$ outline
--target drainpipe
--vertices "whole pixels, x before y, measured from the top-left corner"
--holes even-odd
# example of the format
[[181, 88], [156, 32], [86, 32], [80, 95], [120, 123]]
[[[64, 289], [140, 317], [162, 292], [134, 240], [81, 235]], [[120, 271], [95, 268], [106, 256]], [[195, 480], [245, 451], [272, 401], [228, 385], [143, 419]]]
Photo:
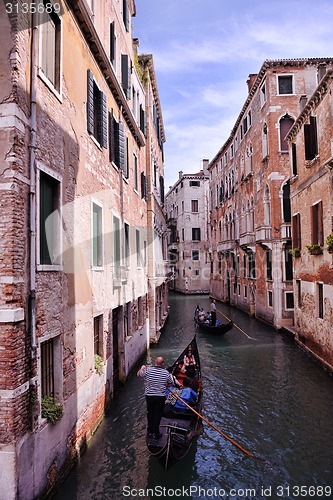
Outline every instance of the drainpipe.
[[36, 97], [37, 75], [37, 58], [38, 36], [38, 29], [37, 25], [38, 19], [36, 12], [32, 17], [31, 50], [31, 75], [30, 98], [30, 139], [29, 143], [30, 181], [30, 191], [29, 195], [30, 209], [30, 289], [29, 312], [31, 339], [31, 358], [35, 359], [37, 350], [36, 333], [36, 298], [35, 294], [36, 284], [36, 178], [35, 163], [36, 141], [37, 120], [36, 115]]

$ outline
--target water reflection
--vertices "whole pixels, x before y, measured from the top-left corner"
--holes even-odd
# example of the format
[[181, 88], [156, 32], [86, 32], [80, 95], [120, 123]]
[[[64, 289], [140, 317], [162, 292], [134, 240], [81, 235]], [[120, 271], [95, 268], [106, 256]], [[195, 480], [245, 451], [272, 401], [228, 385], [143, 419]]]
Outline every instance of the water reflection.
[[[145, 404], [142, 381], [133, 375], [113, 403], [111, 410], [89, 445], [87, 452], [55, 497], [59, 499], [107, 499], [134, 498], [126, 492], [147, 492], [146, 496], [138, 494], [138, 498], [157, 498], [153, 493], [179, 489], [186, 493], [179, 498], [189, 498], [186, 494], [192, 486], [191, 498], [202, 498], [205, 491], [225, 493], [230, 498], [277, 498], [278, 487], [295, 486], [333, 486], [332, 470], [333, 428], [332, 424], [333, 406], [332, 378], [310, 359], [287, 337], [235, 310], [219, 304], [219, 308], [255, 340], [249, 339], [235, 328], [221, 338], [198, 333], [197, 339], [201, 357], [204, 386], [203, 413], [212, 423], [248, 450], [264, 458], [262, 462], [248, 457], [206, 424], [204, 434], [191, 449], [186, 458], [166, 473], [153, 457], [149, 456], [145, 443]], [[207, 309], [209, 305], [208, 297], [189, 297], [172, 295], [170, 317], [158, 346], [148, 353], [149, 360], [161, 354], [170, 365], [194, 335], [193, 312], [198, 301]], [[282, 498], [296, 498], [288, 490], [284, 489]], [[312, 498], [325, 498], [325, 495], [312, 495]]]

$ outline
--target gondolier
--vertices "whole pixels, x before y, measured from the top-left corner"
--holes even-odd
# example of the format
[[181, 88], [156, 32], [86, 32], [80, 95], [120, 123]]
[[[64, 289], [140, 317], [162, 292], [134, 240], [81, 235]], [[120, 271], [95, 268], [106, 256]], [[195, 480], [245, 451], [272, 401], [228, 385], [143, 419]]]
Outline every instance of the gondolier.
[[211, 306], [210, 304], [211, 314], [211, 326], [216, 326], [216, 308], [215, 299], [212, 299]]
[[145, 380], [146, 384], [145, 388], [145, 392], [147, 407], [148, 435], [158, 440], [161, 436], [159, 427], [166, 399], [166, 389], [168, 385], [179, 385], [175, 378], [164, 367], [164, 357], [157, 357], [154, 366], [148, 367], [144, 365], [138, 370], [137, 375]]

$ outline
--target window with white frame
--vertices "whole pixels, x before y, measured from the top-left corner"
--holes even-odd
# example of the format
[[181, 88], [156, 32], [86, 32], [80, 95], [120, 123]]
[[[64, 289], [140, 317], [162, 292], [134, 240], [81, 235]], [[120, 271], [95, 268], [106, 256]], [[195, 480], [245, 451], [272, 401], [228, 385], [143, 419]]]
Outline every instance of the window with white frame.
[[94, 354], [96, 354], [102, 357], [103, 355], [103, 315], [98, 315], [93, 318], [93, 327], [94, 331], [93, 332], [94, 336], [93, 341], [94, 339]]
[[118, 217], [114, 216], [113, 217], [113, 259], [114, 271], [114, 275], [116, 278], [120, 276], [121, 252], [121, 248], [120, 227], [120, 221]]
[[61, 78], [61, 21], [54, 8], [52, 8], [51, 12], [47, 12], [48, 9], [44, 9], [40, 16], [40, 31], [41, 35], [40, 54], [40, 68], [42, 73], [58, 93], [60, 92]]
[[285, 292], [285, 306], [286, 310], [293, 310], [294, 308], [294, 293], [292, 292]]
[[266, 83], [265, 83], [261, 86], [260, 91], [260, 99], [261, 107], [265, 104], [267, 100], [266, 87]]
[[199, 250], [192, 250], [192, 260], [194, 261], [198, 261], [199, 259]]
[[285, 75], [277, 75], [277, 94], [280, 95], [292, 95], [294, 92], [294, 88], [293, 75], [287, 75], [283, 74]]
[[60, 199], [61, 193], [61, 187], [60, 176], [48, 170], [48, 173], [42, 170], [38, 169], [38, 190], [39, 212], [39, 250], [38, 261], [39, 265], [48, 266], [59, 266], [61, 263], [61, 228], [60, 219], [61, 203]]

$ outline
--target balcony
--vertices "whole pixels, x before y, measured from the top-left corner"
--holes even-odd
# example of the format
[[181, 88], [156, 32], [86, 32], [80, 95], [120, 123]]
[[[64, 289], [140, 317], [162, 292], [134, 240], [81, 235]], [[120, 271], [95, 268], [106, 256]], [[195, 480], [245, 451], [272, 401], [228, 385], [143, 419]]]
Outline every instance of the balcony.
[[239, 241], [239, 245], [242, 246], [254, 246], [256, 242], [255, 232], [248, 232], [248, 233], [244, 233], [240, 235]]
[[284, 239], [289, 240], [292, 238], [291, 233], [291, 224], [289, 223], [283, 223], [281, 226], [281, 238]]
[[220, 253], [218, 252], [234, 251], [236, 247], [236, 244], [235, 240], [229, 240], [225, 241], [217, 243], [217, 252]]
[[260, 226], [262, 227], [258, 227], [255, 231], [255, 236], [257, 244], [258, 243], [267, 241], [271, 241], [272, 237], [272, 230], [270, 226]]

